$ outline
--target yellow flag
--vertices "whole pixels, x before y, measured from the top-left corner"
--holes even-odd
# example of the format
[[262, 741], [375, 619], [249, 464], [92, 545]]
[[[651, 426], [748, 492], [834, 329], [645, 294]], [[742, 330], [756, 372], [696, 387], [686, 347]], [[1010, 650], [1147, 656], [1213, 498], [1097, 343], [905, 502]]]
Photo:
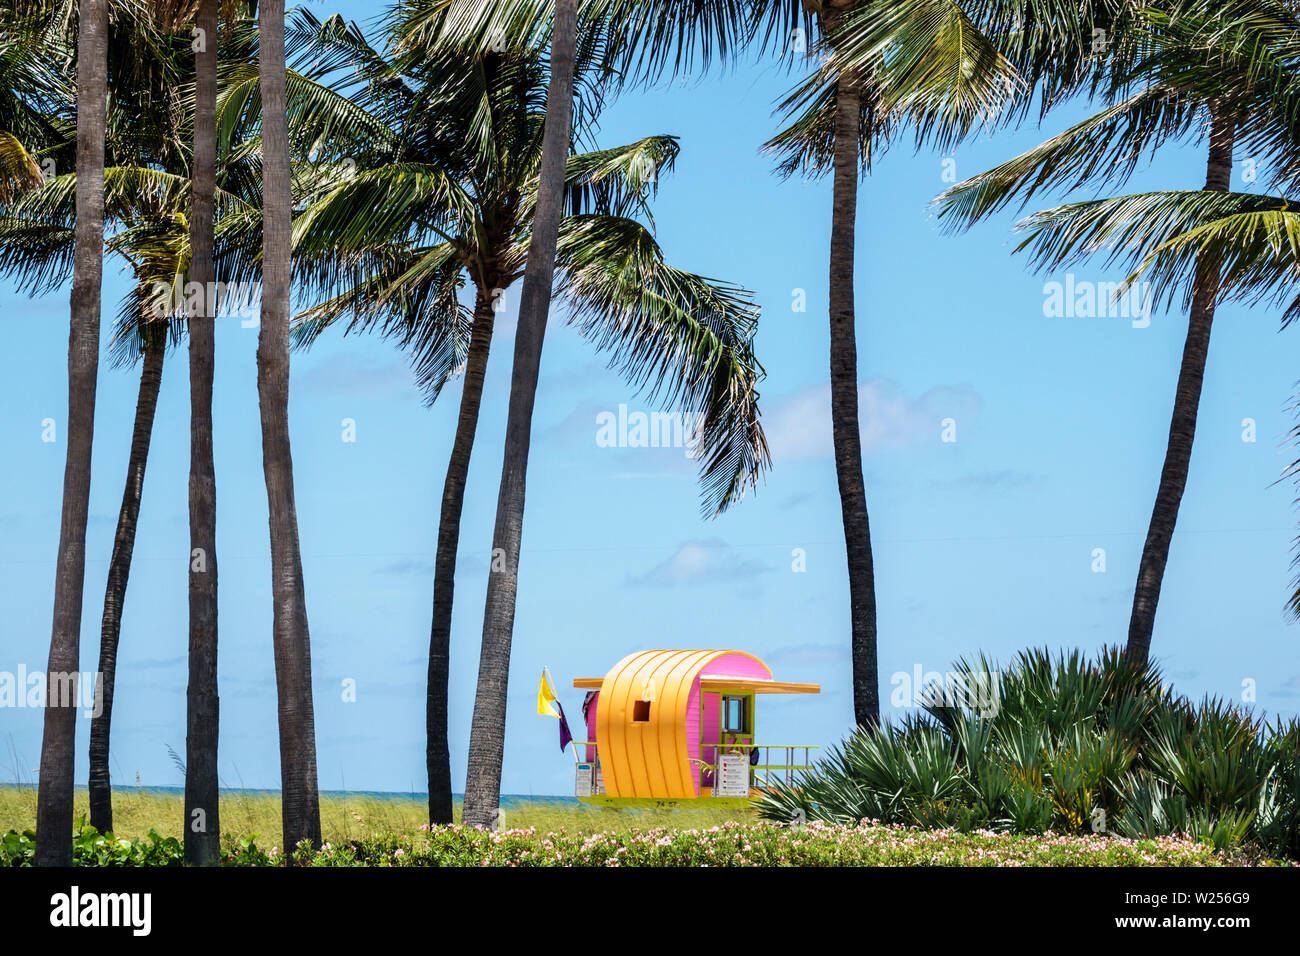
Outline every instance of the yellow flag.
[[541, 677], [538, 694], [538, 715], [551, 715], [558, 719], [560, 715], [552, 704], [558, 699], [544, 668]]

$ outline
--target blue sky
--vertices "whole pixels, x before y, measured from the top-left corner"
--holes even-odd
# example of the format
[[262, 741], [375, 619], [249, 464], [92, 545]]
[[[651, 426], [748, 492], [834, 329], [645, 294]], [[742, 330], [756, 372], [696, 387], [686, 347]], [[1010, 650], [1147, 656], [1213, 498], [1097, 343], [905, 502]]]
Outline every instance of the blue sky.
[[[761, 401], [775, 466], [758, 493], [718, 521], [701, 521], [693, 464], [680, 449], [598, 447], [597, 413], [651, 409], [553, 312], [535, 415], [502, 790], [537, 795], [571, 791], [571, 757], [557, 753], [555, 723], [534, 714], [538, 672], [549, 666], [571, 715], [579, 709], [571, 678], [601, 675], [626, 652], [651, 647], [731, 647], [758, 653], [781, 678], [822, 683], [821, 696], [764, 701], [758, 736], [772, 742], [835, 744], [851, 726], [846, 566], [829, 432], [826, 296], [830, 182], [779, 181], [757, 146], [777, 128], [770, 107], [791, 81], [769, 64], [749, 64], [724, 75], [624, 96], [604, 113], [598, 142], [612, 145], [659, 132], [681, 136], [682, 154], [655, 202], [660, 242], [675, 265], [748, 286], [764, 307], [756, 349], [767, 370]], [[1157, 311], [1146, 329], [1123, 318], [1046, 318], [1043, 284], [1012, 251], [1012, 213], [955, 238], [941, 235], [926, 205], [945, 187], [943, 157], [899, 143], [860, 188], [856, 288], [866, 476], [877, 572], [882, 698], [895, 672], [944, 671], [954, 658], [980, 649], [1004, 660], [1026, 645], [1095, 649], [1125, 639], [1135, 572], [1161, 466], [1186, 318]], [[380, 339], [330, 336], [292, 361], [291, 426], [314, 669], [320, 784], [323, 789], [424, 790], [424, 678], [438, 505], [460, 391], [457, 384], [426, 409], [401, 355]], [[1243, 681], [1255, 681], [1259, 713], [1293, 715], [1300, 709], [1300, 655], [1282, 609], [1288, 592], [1293, 488], [1280, 478], [1295, 376], [1295, 334], [1279, 334], [1277, 311], [1225, 305], [1216, 320], [1192, 467], [1157, 618], [1152, 650], [1179, 692], [1241, 699]], [[267, 524], [255, 382], [256, 331], [226, 319], [217, 334], [216, 423], [220, 600], [221, 781], [227, 786], [278, 787]], [[7, 345], [0, 414], [0, 671], [43, 670], [48, 650], [66, 423], [67, 291], [32, 301], [0, 284], [0, 317]], [[168, 355], [123, 623], [113, 728], [115, 783], [180, 784], [166, 747], [185, 750], [188, 413], [186, 354]], [[494, 343], [465, 507], [453, 634], [451, 735], [454, 784], [462, 786], [509, 383], [516, 288]], [[101, 367], [82, 637], [82, 670], [95, 670], [105, 580], [127, 456], [139, 372]], [[966, 144], [953, 156], [960, 179], [1012, 156], [1086, 113], [1077, 103], [1046, 123]], [[31, 780], [40, 755], [40, 711], [0, 709], [0, 780]], [[1204, 180], [1200, 150], [1169, 148], [1131, 188], [1197, 188]], [[104, 316], [112, 316], [125, 279], [108, 270]], [[1080, 282], [1122, 279], [1098, 263], [1073, 269]], [[89, 721], [79, 720], [77, 780], [85, 782]], [[41, 442], [44, 418], [58, 422], [59, 442]], [[956, 420], [956, 442], [941, 441], [942, 419]], [[342, 419], [356, 420], [356, 442], [342, 442]], [[1242, 419], [1255, 419], [1257, 441], [1242, 441]], [[342, 682], [356, 680], [356, 702], [343, 702]], [[793, 571], [795, 548], [806, 554], [806, 572]], [[1094, 572], [1096, 548], [1105, 549], [1105, 572]], [[791, 308], [801, 288], [807, 311]]]

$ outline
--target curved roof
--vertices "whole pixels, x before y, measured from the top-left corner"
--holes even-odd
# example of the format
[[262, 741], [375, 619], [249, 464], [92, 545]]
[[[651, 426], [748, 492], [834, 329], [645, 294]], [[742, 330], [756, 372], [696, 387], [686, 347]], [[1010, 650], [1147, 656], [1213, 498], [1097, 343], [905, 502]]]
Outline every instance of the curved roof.
[[[772, 673], [761, 660], [747, 653], [733, 650], [652, 650], [629, 655], [613, 667], [603, 679], [597, 705], [596, 732], [606, 793], [613, 796], [681, 798], [697, 796], [688, 739], [688, 724], [692, 718], [698, 723], [698, 679], [709, 664], [721, 657], [738, 656], [751, 659], [769, 681]], [[632, 719], [637, 701], [649, 701], [649, 720], [639, 721]], [[691, 712], [691, 700], [696, 700], [695, 714]]]

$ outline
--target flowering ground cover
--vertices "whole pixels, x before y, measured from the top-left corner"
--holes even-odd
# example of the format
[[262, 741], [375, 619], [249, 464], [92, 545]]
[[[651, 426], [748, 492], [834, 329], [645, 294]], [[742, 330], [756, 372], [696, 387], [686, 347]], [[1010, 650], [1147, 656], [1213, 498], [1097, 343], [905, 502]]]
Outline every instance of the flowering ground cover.
[[[666, 827], [587, 833], [565, 830], [543, 832], [531, 827], [494, 832], [460, 826], [437, 827], [414, 836], [383, 834], [325, 845], [314, 853], [305, 846], [292, 855], [295, 863], [320, 867], [379, 866], [480, 866], [491, 867], [588, 866], [622, 867], [779, 866], [1103, 866], [1107, 867], [1273, 865], [1289, 864], [1217, 851], [1204, 842], [1176, 836], [1135, 839], [1089, 834], [1022, 835], [984, 831], [924, 830], [864, 821], [849, 826], [814, 822], [793, 827], [763, 822], [728, 822], [706, 828], [676, 829]], [[78, 865], [157, 866], [181, 865], [180, 841], [155, 834], [144, 840], [117, 840], [84, 828], [76, 843]], [[277, 866], [289, 862], [280, 847], [260, 848], [253, 837], [227, 838], [222, 860], [228, 866]], [[0, 843], [0, 863], [11, 866], [30, 865], [31, 836], [10, 831]]]
[[532, 828], [491, 832], [460, 827], [436, 828], [420, 840], [365, 840], [343, 846], [327, 845], [308, 861], [317, 866], [377, 865], [532, 866], [1207, 866], [1240, 865], [1251, 861], [1214, 851], [1207, 844], [1180, 837], [1129, 839], [1109, 836], [1046, 834], [1034, 836], [980, 831], [922, 830], [866, 821], [848, 826], [814, 822], [799, 826], [734, 822], [701, 829], [658, 828], [608, 833], [539, 832]]

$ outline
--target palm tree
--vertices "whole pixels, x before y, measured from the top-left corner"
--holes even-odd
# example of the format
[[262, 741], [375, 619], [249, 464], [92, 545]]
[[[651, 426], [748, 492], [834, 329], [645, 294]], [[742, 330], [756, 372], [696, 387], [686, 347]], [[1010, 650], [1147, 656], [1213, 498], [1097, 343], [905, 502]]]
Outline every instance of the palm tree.
[[[1205, 295], [1207, 261], [1215, 266], [1212, 278], [1220, 302], [1229, 300], [1284, 307], [1281, 328], [1289, 327], [1300, 314], [1300, 215], [1283, 195], [1260, 195], [1207, 188], [1201, 191], [1178, 191], [1120, 196], [1094, 202], [1072, 204], [1033, 215], [1024, 221], [1038, 247], [1051, 242], [1072, 242], [1084, 230], [1116, 253], [1111, 258], [1132, 266], [1120, 291], [1141, 281], [1148, 282], [1152, 301], [1179, 295], [1194, 308]], [[1293, 619], [1300, 619], [1300, 581], [1298, 577], [1285, 605]], [[1283, 477], [1300, 478], [1300, 459], [1289, 464]], [[1285, 187], [1295, 173], [1294, 168], [1272, 186]], [[1299, 425], [1289, 434], [1293, 444], [1300, 443]], [[1300, 556], [1292, 564], [1300, 567]]]
[[[852, 679], [855, 723], [868, 727], [879, 722], [877, 623], [873, 554], [861, 456], [854, 281], [858, 178], [870, 169], [872, 158], [906, 122], [915, 127], [918, 145], [929, 142], [947, 149], [977, 127], [992, 125], [1001, 110], [1016, 103], [1017, 88], [1025, 85], [1013, 56], [1032, 68], [1040, 55], [1038, 47], [1021, 39], [1029, 32], [1005, 22], [1008, 10], [996, 4], [963, 4], [950, 0], [920, 0], [903, 6], [866, 0], [829, 0], [818, 7], [819, 45], [824, 63], [780, 104], [791, 124], [765, 145], [780, 157], [779, 169], [784, 175], [833, 173], [829, 276], [831, 414], [834, 452], [849, 572]], [[1076, 67], [1075, 57], [1059, 55], [1055, 76]], [[1033, 5], [1017, 12], [1033, 17]]]
[[[109, 568], [101, 629], [98, 698], [90, 736], [90, 824], [102, 833], [113, 830], [109, 761], [109, 750], [119, 636], [154, 416], [167, 344], [181, 337], [180, 319], [186, 306], [186, 266], [190, 259], [188, 230], [190, 183], [185, 176], [140, 165], [105, 168], [105, 219], [116, 227], [107, 241], [106, 250], [121, 257], [131, 269], [135, 281], [122, 301], [112, 340], [113, 363], [123, 365], [144, 358], [126, 481]], [[74, 239], [76, 175], [69, 172], [13, 202], [0, 222], [0, 266], [34, 294], [63, 286], [70, 268]], [[237, 207], [235, 197], [226, 195], [226, 206]]]
[[[1177, 516], [1186, 484], [1218, 290], [1218, 264], [1211, 256], [1202, 256], [1198, 265], [1185, 342], [1176, 390], [1164, 463], [1139, 567], [1126, 647], [1127, 654], [1139, 663], [1148, 662], [1155, 614]], [[1209, 127], [1205, 190], [1223, 192], [1229, 190], [1236, 120], [1215, 103], [1207, 104]]]
[[257, 355], [263, 461], [269, 509], [273, 606], [273, 638], [277, 687], [282, 785], [282, 827], [286, 847], [296, 847], [303, 839], [318, 848], [321, 836], [311, 677], [310, 642], [295, 501], [288, 421], [290, 291], [292, 242], [291, 160], [286, 107], [286, 74], [284, 28], [284, 0], [262, 0], [258, 9], [259, 26], [258, 55], [262, 115], [263, 187], [263, 296]]
[[[1196, 2], [1174, 7], [1169, 13], [1146, 12], [1136, 21], [1116, 59], [1106, 91], [1113, 104], [1017, 158], [950, 189], [936, 201], [941, 215], [960, 229], [1019, 199], [1022, 205], [1040, 189], [1124, 183], [1142, 158], [1169, 141], [1200, 137], [1207, 143], [1205, 188], [1201, 191], [1149, 193], [1069, 204], [1036, 214], [1022, 224], [1029, 234], [1019, 247], [1032, 249], [1035, 268], [1051, 268], [1109, 250], [1109, 260], [1141, 265], [1147, 255], [1242, 201], [1215, 199], [1229, 189], [1234, 141], [1248, 142], [1260, 164], [1271, 163], [1278, 183], [1288, 186], [1300, 161], [1293, 124], [1296, 19], [1285, 4], [1271, 0], [1246, 0], [1207, 13]], [[1196, 248], [1194, 266], [1181, 287], [1161, 271], [1165, 299], [1182, 288], [1189, 318], [1162, 473], [1137, 575], [1126, 653], [1138, 663], [1148, 661], [1157, 602], [1188, 471], [1212, 323], [1223, 279], [1222, 248], [1206, 239], [1203, 245], [1174, 244], [1182, 255]], [[1248, 212], [1262, 211], [1245, 201]]]
[[[855, 721], [860, 725], [877, 723], [879, 715], [877, 622], [873, 559], [861, 456], [854, 294], [855, 236], [864, 92], [869, 99], [869, 81], [857, 70], [844, 69], [836, 79], [833, 136], [833, 190], [829, 269], [830, 359], [832, 436], [847, 555], [850, 590], [851, 653]], [[823, 32], [833, 32], [854, 0], [840, 0], [823, 5]], [[873, 103], [864, 104], [869, 116], [876, 111]]]
[[216, 493], [212, 409], [216, 304], [208, 290], [215, 289], [216, 274], [213, 259], [217, 150], [216, 119], [219, 0], [200, 0], [196, 16], [195, 93], [189, 275], [203, 292], [197, 299], [201, 310], [189, 316], [190, 401], [191, 409], [189, 499], [190, 544], [189, 597], [189, 679], [187, 691], [187, 744], [185, 808], [185, 854], [188, 864], [214, 865], [220, 858], [219, 789], [217, 766], [219, 727], [219, 700], [217, 682], [218, 597], [216, 535]]
[[[90, 757], [90, 821], [101, 832], [112, 831], [111, 793], [108, 770], [108, 752], [118, 640], [152, 428], [168, 339], [167, 323], [155, 321], [152, 294], [157, 281], [171, 282], [175, 257], [157, 252], [169, 247], [158, 237], [167, 230], [168, 219], [155, 216], [155, 200], [164, 194], [150, 169], [105, 169], [107, 219], [135, 224], [109, 239], [107, 249], [123, 256], [135, 271], [137, 282], [124, 300], [114, 336], [117, 364], [126, 364], [144, 356], [125, 486], [109, 568], [101, 630], [96, 712], [91, 724]], [[26, 194], [11, 205], [0, 223], [0, 264], [33, 294], [61, 287], [67, 281], [74, 245], [75, 219], [75, 173], [53, 179], [43, 190]]]
[[106, 114], [107, 0], [82, 0], [78, 9], [77, 78], [77, 155], [75, 265], [71, 297], [68, 369], [69, 404], [61, 528], [56, 574], [52, 635], [46, 673], [47, 688], [37, 810], [35, 864], [41, 866], [71, 866], [72, 857], [74, 749], [77, 702], [65, 683], [79, 672], [79, 647], [98, 359], [103, 238], [103, 181]]
[[469, 742], [468, 771], [462, 817], [463, 824], [495, 827], [498, 814], [508, 675], [516, 600], [531, 422], [539, 373], [542, 345], [549, 311], [557, 242], [563, 211], [563, 193], [572, 113], [573, 71], [576, 43], [578, 0], [556, 0], [550, 51], [551, 72], [547, 90], [545, 123], [535, 209], [520, 300], [507, 419], [504, 454], [492, 548], [493, 557], [501, 556], [488, 577], [478, 679]]
[[[109, 246], [127, 257], [136, 268], [137, 285], [124, 301], [115, 336], [121, 362], [143, 357], [126, 479], [109, 567], [101, 626], [97, 707], [91, 723], [89, 792], [90, 802], [90, 825], [103, 834], [113, 831], [112, 795], [109, 762], [111, 727], [120, 630], [155, 415], [167, 348], [177, 331], [168, 329], [167, 316], [156, 316], [152, 297], [157, 282], [166, 281], [169, 287], [176, 272], [174, 224], [154, 221], [138, 225], [111, 240]], [[146, 233], [143, 244], [130, 241], [132, 232]], [[172, 226], [173, 236], [157, 237], [168, 226]], [[149, 269], [161, 261], [166, 273]]]
[[[1119, 227], [1112, 236], [1090, 224], [1096, 233], [1118, 249], [1120, 231], [1135, 242], [1122, 257], [1134, 266], [1123, 287], [1142, 281], [1150, 282], [1152, 300], [1181, 291], [1193, 304], [1204, 285], [1205, 261], [1215, 262], [1218, 301], [1240, 300], [1251, 304], [1286, 305], [1281, 325], [1288, 328], [1300, 313], [1296, 282], [1300, 279], [1300, 217], [1284, 195], [1261, 195], [1208, 189], [1200, 192], [1174, 192], [1123, 196], [1097, 203], [1091, 210], [1068, 207], [1045, 211], [1024, 221], [1035, 233], [1037, 242], [1047, 241], [1048, 231], [1062, 233], [1054, 219], [1073, 213], [1071, 232], [1102, 215], [1112, 216]], [[1294, 619], [1300, 619], [1300, 577], [1287, 600], [1287, 610]], [[1295, 480], [1300, 474], [1300, 461], [1292, 461], [1283, 476]], [[1300, 442], [1300, 425], [1289, 433], [1292, 444]]]
[[[344, 278], [342, 291], [299, 316], [295, 335], [309, 344], [329, 325], [350, 313], [349, 330], [376, 325], [410, 349], [417, 375], [433, 401], [444, 383], [463, 366], [464, 384], [457, 427], [443, 492], [435, 572], [427, 709], [430, 823], [450, 823], [453, 815], [447, 732], [447, 668], [459, 524], [496, 310], [523, 271], [541, 142], [546, 69], [537, 54], [449, 51], [434, 59], [423, 56], [412, 86], [396, 81], [403, 73], [335, 17], [323, 26], [304, 13], [304, 61], [334, 51], [321, 68], [348, 59], [366, 118], [347, 114], [357, 103], [339, 104], [340, 119], [371, 132], [371, 142], [382, 144], [354, 178], [340, 183], [305, 208], [300, 218], [294, 247], [301, 273]], [[648, 228], [647, 194], [674, 163], [679, 148], [672, 137], [658, 135], [617, 148], [570, 155], [566, 164], [565, 213], [557, 244], [558, 288], [586, 333], [634, 382], [687, 404], [687, 416], [703, 418], [702, 475], [710, 491], [705, 507], [714, 512], [727, 506], [767, 463], [767, 453], [757, 415], [755, 387], [760, 371], [751, 351], [756, 311], [741, 291], [667, 266]], [[599, 109], [599, 95], [587, 86], [577, 98], [582, 121], [570, 139], [587, 140]], [[596, 67], [599, 44], [584, 44], [574, 69], [579, 82]], [[474, 309], [468, 316], [455, 295], [466, 272], [475, 286]], [[481, 152], [463, 160], [465, 142], [483, 144]], [[302, 83], [300, 99], [325, 98]], [[387, 129], [384, 116], [400, 123]]]
[[[854, 714], [857, 724], [875, 724], [879, 718], [876, 603], [873, 559], [862, 463], [859, 420], [855, 306], [853, 290], [858, 179], [869, 162], [873, 144], [884, 137], [892, 115], [881, 110], [875, 76], [881, 65], [858, 60], [822, 77], [827, 86], [816, 98], [807, 86], [787, 99], [784, 107], [793, 114], [811, 98], [815, 104], [788, 129], [768, 142], [769, 150], [793, 152], [782, 166], [787, 175], [803, 165], [809, 171], [824, 172], [827, 165], [834, 171], [829, 266], [830, 360], [832, 437], [846, 547], [850, 593], [850, 642]], [[844, 25], [847, 15], [859, 5], [858, 0], [829, 0], [817, 8], [817, 26], [828, 42]], [[813, 138], [826, 153], [813, 162], [807, 153]]]
[[[106, 584], [101, 629], [96, 712], [91, 721], [89, 793], [90, 799], [90, 825], [102, 833], [113, 832], [113, 821], [109, 753], [119, 637], [154, 420], [166, 352], [170, 336], [165, 317], [155, 317], [151, 303], [154, 281], [147, 278], [150, 265], [158, 263], [158, 256], [136, 256], [145, 249], [124, 240], [133, 230], [109, 241], [137, 267], [137, 286], [124, 302], [115, 337], [121, 362], [143, 357], [126, 479]], [[173, 259], [166, 274], [168, 281], [176, 271]], [[158, 227], [156, 222], [143, 227], [153, 233]], [[151, 241], [155, 251], [159, 244]]]
[[118, 640], [120, 634], [123, 600], [128, 580], [154, 418], [167, 346], [165, 330], [150, 328], [144, 334], [143, 360], [124, 491], [110, 560], [102, 620], [98, 676], [98, 705], [91, 724], [90, 755], [90, 825], [105, 833], [112, 832], [113, 826], [109, 764], [109, 744]]
[[[181, 256], [189, 255], [189, 280], [205, 292], [184, 299], [201, 313], [190, 317], [190, 369], [192, 400], [190, 497], [192, 522], [190, 569], [191, 607], [190, 677], [187, 692], [187, 744], [184, 825], [186, 862], [203, 865], [219, 860], [219, 819], [217, 770], [218, 710], [216, 680], [216, 578], [214, 473], [211, 418], [213, 271], [212, 260], [216, 140], [215, 133], [217, 0], [158, 0], [154, 13], [161, 30], [179, 33], [195, 19], [195, 89], [192, 204], [187, 245], [173, 234], [161, 246], [162, 269], [154, 269], [157, 284], [170, 285], [186, 272]], [[126, 492], [120, 516], [106, 594], [100, 659], [103, 693], [99, 715], [92, 723], [91, 758], [91, 824], [104, 833], [113, 829], [108, 753], [118, 640], [151, 426], [166, 345], [166, 328], [142, 328], [145, 345], [141, 389]], [[165, 129], [168, 142], [179, 139], [174, 129]], [[167, 78], [156, 77], [148, 86], [161, 87]], [[137, 265], [137, 278], [147, 274]]]
[[[470, 825], [495, 826], [504, 738], [505, 701], [514, 614], [528, 450], [542, 344], [549, 311], [557, 243], [562, 214], [566, 158], [569, 147], [578, 23], [578, 0], [555, 0], [550, 36], [550, 72], [535, 207], [519, 309], [507, 421], [505, 451], [493, 540], [493, 568], [488, 581], [478, 679], [469, 748], [469, 766], [461, 821]], [[499, 7], [507, 11], [504, 22], [515, 23], [513, 4], [471, 3], [469, 13], [484, 17], [478, 37], [480, 44], [496, 29], [499, 37], [513, 39], [515, 35], [504, 31]], [[462, 34], [456, 39], [467, 40], [467, 17], [451, 17], [434, 31], [445, 39], [450, 29]], [[534, 25], [528, 21], [523, 29], [530, 34]], [[431, 6], [451, 7], [454, 0]]]
[[[151, 11], [142, 6], [125, 9], [115, 19], [109, 45], [113, 92], [111, 109], [107, 113], [109, 164], [105, 171], [105, 218], [120, 229], [108, 242], [108, 251], [121, 255], [134, 272], [136, 282], [123, 303], [113, 340], [117, 365], [144, 358], [127, 477], [109, 568], [101, 627], [96, 710], [90, 729], [90, 824], [105, 833], [113, 829], [109, 757], [109, 745], [119, 637], [153, 421], [168, 340], [178, 337], [178, 329], [167, 327], [175, 315], [170, 303], [184, 297], [168, 295], [160, 302], [155, 290], [182, 281], [189, 253], [185, 235], [187, 184], [175, 172], [187, 167], [187, 155], [179, 133], [187, 112], [176, 92], [184, 78], [179, 52], [183, 42], [168, 35], [186, 15], [163, 1]], [[69, 173], [56, 177], [41, 191], [24, 195], [11, 204], [0, 228], [0, 255], [4, 267], [34, 292], [56, 288], [66, 281], [73, 260], [76, 176]], [[45, 108], [61, 111], [46, 94]]]

